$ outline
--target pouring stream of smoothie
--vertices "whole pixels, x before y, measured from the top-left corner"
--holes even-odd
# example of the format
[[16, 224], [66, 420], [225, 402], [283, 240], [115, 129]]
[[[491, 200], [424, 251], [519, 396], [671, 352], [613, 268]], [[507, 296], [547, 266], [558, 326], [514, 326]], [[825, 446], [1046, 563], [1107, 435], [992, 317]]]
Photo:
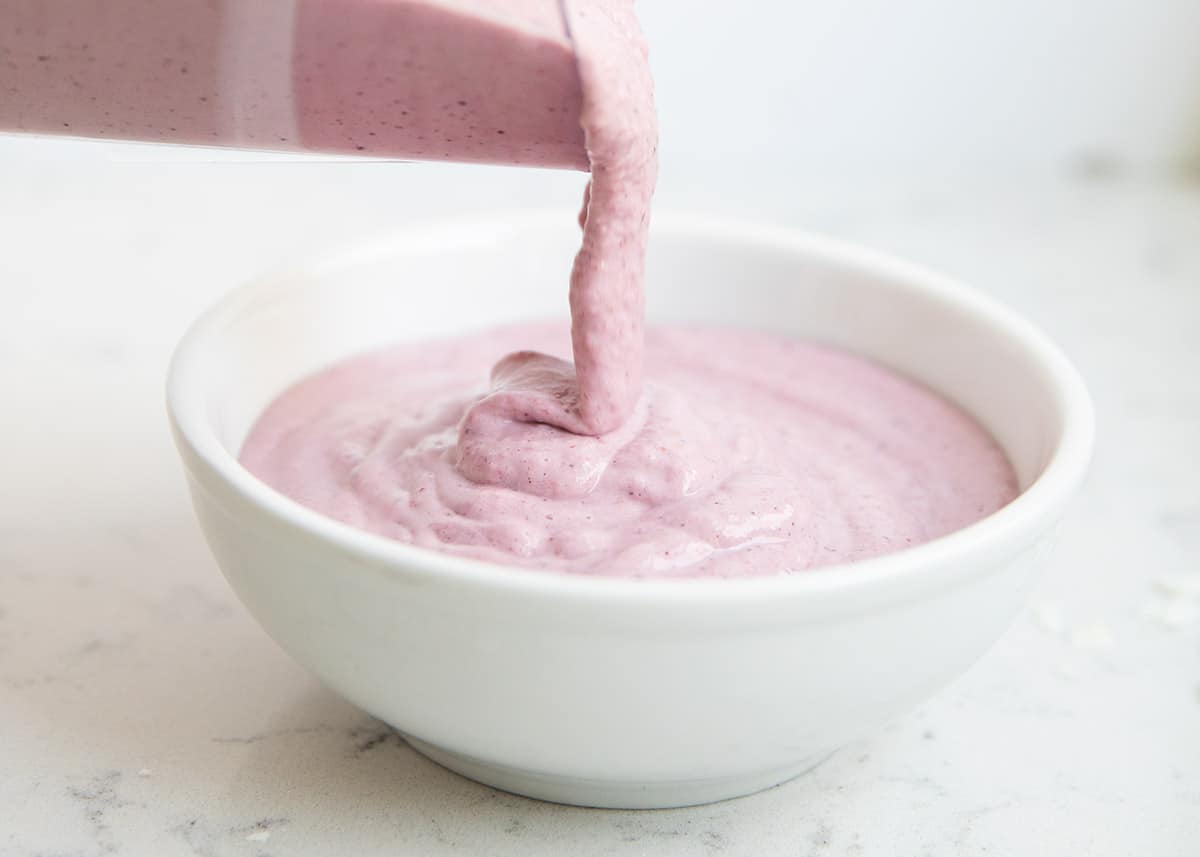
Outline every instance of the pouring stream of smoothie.
[[155, 141], [591, 169], [581, 220], [584, 239], [571, 275], [574, 367], [536, 355], [515, 355], [497, 367], [494, 395], [479, 408], [520, 420], [549, 422], [573, 433], [600, 434], [616, 428], [629, 416], [640, 389], [642, 341], [642, 271], [650, 200], [656, 176], [656, 119], [645, 47], [630, 0], [228, 0], [107, 0], [103, 4], [70, 0], [7, 0], [0, 12], [0, 129]]
[[629, 416], [640, 393], [643, 352], [643, 272], [650, 204], [656, 176], [657, 127], [646, 50], [630, 3], [598, 0], [562, 0], [564, 23], [575, 49], [583, 95], [582, 123], [592, 173], [580, 218], [584, 238], [572, 270], [569, 295], [574, 365], [535, 352], [518, 352], [503, 359], [493, 372], [493, 392], [469, 412], [464, 423], [464, 436], [478, 433], [498, 418], [553, 425], [575, 434], [600, 435], [618, 429]]

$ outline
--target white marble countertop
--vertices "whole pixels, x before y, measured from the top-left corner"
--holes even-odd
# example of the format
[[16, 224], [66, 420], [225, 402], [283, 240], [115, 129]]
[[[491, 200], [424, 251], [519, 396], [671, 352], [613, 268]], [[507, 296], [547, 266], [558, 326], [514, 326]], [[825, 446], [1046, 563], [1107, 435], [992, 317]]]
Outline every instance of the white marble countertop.
[[325, 690], [284, 656], [252, 622], [216, 571], [193, 520], [164, 419], [162, 384], [170, 349], [190, 319], [229, 286], [277, 260], [408, 219], [521, 204], [556, 204], [570, 216], [582, 184], [580, 176], [410, 165], [124, 163], [122, 150], [68, 160], [64, 149], [0, 140], [0, 855], [249, 855], [323, 854], [636, 855], [1194, 855], [1200, 852], [1200, 273], [1200, 187], [1109, 178], [992, 182], [915, 190], [868, 183], [798, 186], [744, 163], [702, 183], [665, 172], [660, 204], [779, 221], [868, 242], [961, 275], [1028, 314], [1062, 343], [1088, 379], [1097, 403], [1100, 439], [1093, 474], [1062, 532], [1061, 547], [1032, 608], [982, 662], [921, 709], [793, 782], [749, 798], [704, 807], [656, 812], [595, 811], [543, 804], [470, 783], [417, 756], [382, 725]]

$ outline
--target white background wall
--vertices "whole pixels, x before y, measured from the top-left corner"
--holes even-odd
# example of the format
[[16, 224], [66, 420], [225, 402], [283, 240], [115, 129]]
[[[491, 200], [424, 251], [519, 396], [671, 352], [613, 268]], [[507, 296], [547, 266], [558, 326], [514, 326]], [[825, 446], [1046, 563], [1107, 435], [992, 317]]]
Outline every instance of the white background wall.
[[932, 172], [1056, 170], [1080, 158], [1135, 170], [1195, 161], [1200, 148], [1200, 0], [756, 0], [752, 2], [680, 2], [676, 0], [641, 0], [639, 10], [650, 40], [660, 99], [664, 153], [700, 159], [764, 159], [796, 169]]

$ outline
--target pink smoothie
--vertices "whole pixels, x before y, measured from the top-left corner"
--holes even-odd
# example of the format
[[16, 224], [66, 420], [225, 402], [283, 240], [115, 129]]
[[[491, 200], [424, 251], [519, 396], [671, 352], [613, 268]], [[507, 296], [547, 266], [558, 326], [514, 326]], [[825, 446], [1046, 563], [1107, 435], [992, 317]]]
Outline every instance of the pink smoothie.
[[340, 521], [400, 541], [462, 556], [538, 568], [616, 576], [730, 577], [783, 574], [885, 554], [954, 531], [1000, 508], [1017, 494], [1014, 473], [1002, 451], [973, 419], [932, 391], [863, 359], [842, 352], [762, 333], [713, 329], [651, 328], [646, 335], [646, 383], [631, 416], [617, 430], [597, 437], [570, 433], [530, 415], [529, 421], [482, 406], [521, 367], [502, 360], [489, 383], [486, 368], [512, 348], [529, 347], [563, 358], [571, 352], [565, 323], [506, 328], [449, 341], [400, 346], [348, 360], [299, 383], [275, 401], [254, 427], [240, 455], [245, 467], [281, 492]]
[[588, 169], [580, 118], [583, 96], [576, 60], [557, 0], [4, 0], [0, 5], [0, 130], [280, 150], [346, 153], [429, 160], [453, 160]]

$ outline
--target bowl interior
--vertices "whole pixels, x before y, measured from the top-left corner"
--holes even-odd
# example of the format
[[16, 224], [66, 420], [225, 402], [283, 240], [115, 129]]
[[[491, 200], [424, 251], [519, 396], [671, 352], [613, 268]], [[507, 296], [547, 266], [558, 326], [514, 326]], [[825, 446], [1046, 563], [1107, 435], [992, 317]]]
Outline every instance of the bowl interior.
[[[749, 227], [718, 227], [698, 221], [657, 217], [647, 263], [647, 307], [651, 321], [729, 325], [758, 328], [835, 345], [876, 360], [921, 381], [966, 409], [990, 430], [1012, 460], [1023, 490], [1040, 475], [1063, 438], [1067, 410], [1059, 355], [1021, 321], [982, 297], [933, 275], [883, 257], [822, 239]], [[521, 320], [566, 316], [566, 281], [579, 236], [569, 217], [556, 214], [453, 224], [400, 234], [248, 285], [217, 307], [193, 333], [181, 353], [190, 393], [221, 446], [234, 457], [259, 414], [284, 388], [308, 374], [349, 355], [400, 341], [437, 337]]]

